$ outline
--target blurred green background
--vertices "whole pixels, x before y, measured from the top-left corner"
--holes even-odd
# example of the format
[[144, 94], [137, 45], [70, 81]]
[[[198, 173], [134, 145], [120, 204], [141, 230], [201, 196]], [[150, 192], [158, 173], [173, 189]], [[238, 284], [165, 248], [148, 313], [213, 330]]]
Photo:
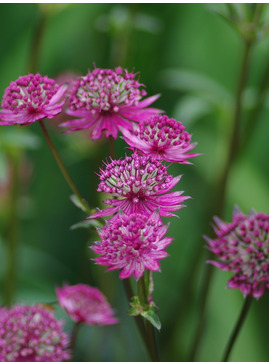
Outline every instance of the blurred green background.
[[[167, 115], [181, 121], [198, 144], [194, 151], [204, 154], [194, 159], [194, 166], [172, 165], [169, 170], [175, 175], [184, 174], [178, 188], [193, 198], [186, 202], [187, 207], [177, 213], [180, 219], [172, 218], [168, 235], [174, 237], [174, 242], [168, 249], [170, 257], [161, 262], [162, 272], [155, 274], [154, 300], [160, 308], [162, 327], [157, 339], [162, 361], [187, 361], [198, 317], [200, 287], [205, 266], [206, 252], [202, 234], [214, 234], [211, 228], [213, 199], [212, 192], [225, 163], [231, 130], [236, 91], [242, 62], [243, 42], [238, 32], [217, 13], [226, 9], [224, 5], [184, 4], [138, 4], [0, 4], [0, 86], [1, 96], [10, 82], [27, 73], [34, 61], [38, 72], [54, 78], [72, 73], [85, 75], [95, 62], [97, 67], [110, 68], [118, 65], [140, 73], [141, 82], [145, 84], [149, 95], [163, 94], [154, 106], [164, 110]], [[0, 277], [0, 298], [3, 303], [8, 259], [8, 240], [17, 240], [16, 280], [13, 301], [22, 303], [55, 302], [55, 287], [66, 282], [73, 284], [82, 282], [99, 287], [108, 298], [121, 323], [110, 327], [83, 327], [79, 334], [75, 356], [76, 361], [146, 361], [148, 358], [132, 318], [126, 315], [128, 307], [122, 283], [118, 278], [118, 272], [106, 273], [91, 261], [94, 256], [87, 246], [97, 238], [93, 230], [70, 230], [70, 226], [84, 219], [85, 215], [72, 204], [69, 198], [71, 193], [58, 168], [37, 124], [27, 127], [0, 127]], [[269, 133], [268, 110], [269, 98], [266, 85], [258, 114], [252, 114], [258, 102], [259, 88], [269, 61], [269, 38], [265, 37], [252, 47], [246, 90], [243, 95], [242, 125], [246, 124], [250, 115], [255, 115], [253, 131], [247, 145], [234, 164], [229, 177], [223, 218], [231, 222], [233, 205], [238, 204], [245, 214], [251, 208], [268, 213], [269, 191], [268, 137]], [[94, 144], [85, 133], [62, 134], [52, 121], [48, 121], [49, 131], [70, 173], [82, 194], [92, 207], [100, 206], [102, 198], [96, 191], [98, 180], [96, 173], [109, 154], [106, 139]], [[207, 318], [197, 361], [219, 361], [242, 304], [243, 296], [239, 290], [226, 290], [226, 283], [231, 275], [216, 269], [208, 299]], [[259, 301], [254, 303], [231, 357], [232, 361], [268, 361], [269, 298], [267, 292]], [[123, 156], [127, 150], [124, 142], [119, 138], [116, 142], [116, 157]], [[66, 318], [66, 330], [72, 330], [72, 324], [57, 307], [57, 316]], [[38, 44], [32, 46], [39, 30]], [[251, 5], [241, 4], [245, 8], [251, 12]]]

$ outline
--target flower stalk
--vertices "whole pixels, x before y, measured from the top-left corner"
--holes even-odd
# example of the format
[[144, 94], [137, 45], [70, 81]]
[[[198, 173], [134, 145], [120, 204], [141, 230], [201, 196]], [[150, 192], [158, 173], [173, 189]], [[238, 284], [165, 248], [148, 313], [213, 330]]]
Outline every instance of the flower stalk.
[[74, 355], [76, 342], [78, 334], [79, 329], [81, 325], [81, 322], [76, 322], [74, 325], [71, 336], [70, 345], [69, 347], [71, 352], [72, 358], [70, 360], [71, 362], [74, 358]]
[[[240, 77], [239, 78], [233, 121], [233, 128], [230, 141], [228, 156], [224, 169], [219, 182], [218, 183], [216, 203], [214, 210], [214, 214], [220, 216], [222, 215], [227, 193], [227, 182], [233, 165], [238, 153], [239, 149], [241, 126], [242, 98], [243, 93], [246, 84], [249, 64], [251, 50], [252, 48], [252, 42], [248, 41], [245, 41], [244, 46], [244, 52]], [[190, 353], [189, 361], [194, 361], [196, 357], [200, 345], [206, 313], [206, 306], [214, 270], [211, 265], [207, 265], [205, 269], [204, 278], [201, 289], [199, 318], [191, 348]], [[209, 253], [207, 259], [211, 259], [213, 254]]]
[[[147, 341], [147, 345], [152, 361], [159, 361], [159, 359], [156, 342], [155, 335], [154, 327], [153, 326], [148, 319], [143, 318], [145, 329], [145, 333]], [[149, 290], [145, 281], [146, 276], [149, 275], [150, 271], [146, 271], [144, 275], [139, 279], [137, 284], [138, 292], [138, 296], [141, 303], [145, 305], [148, 305], [149, 301]], [[149, 284], [149, 279], [148, 282]]]
[[39, 120], [39, 124], [46, 140], [48, 145], [49, 146], [58, 165], [66, 181], [73, 192], [77, 197], [87, 213], [91, 216], [92, 212], [88, 205], [82, 197], [75, 184], [69, 174], [59, 154], [50, 137], [44, 124], [42, 120]]
[[15, 154], [11, 156], [12, 172], [12, 185], [10, 189], [9, 214], [7, 230], [7, 247], [8, 251], [7, 260], [7, 269], [6, 278], [5, 295], [4, 301], [5, 305], [9, 306], [12, 304], [14, 292], [16, 277], [17, 258], [18, 238], [18, 220], [17, 205], [19, 194], [19, 168], [20, 160], [19, 156]]
[[231, 335], [224, 353], [222, 361], [227, 362], [229, 358], [229, 356], [237, 338], [249, 311], [251, 304], [253, 300], [250, 294], [246, 298], [239, 317], [235, 327]]

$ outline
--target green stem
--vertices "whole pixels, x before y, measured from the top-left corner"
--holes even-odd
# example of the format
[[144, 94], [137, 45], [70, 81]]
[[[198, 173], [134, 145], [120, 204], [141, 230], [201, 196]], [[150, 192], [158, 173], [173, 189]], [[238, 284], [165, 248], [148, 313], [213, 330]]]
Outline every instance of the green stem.
[[[242, 95], [246, 84], [249, 61], [252, 42], [245, 42], [244, 45], [245, 46], [243, 59], [236, 97], [236, 101], [233, 122], [233, 128], [230, 143], [227, 161], [226, 162], [223, 173], [217, 185], [218, 186], [217, 190], [216, 203], [213, 214], [220, 216], [222, 216], [227, 192], [227, 184], [229, 175], [239, 150], [239, 145], [241, 133], [240, 127], [241, 122], [242, 102]], [[201, 289], [199, 315], [199, 319], [191, 347], [189, 361], [194, 361], [198, 351], [201, 342], [206, 313], [206, 309], [209, 290], [213, 276], [214, 270], [209, 263], [205, 268], [205, 275]], [[210, 252], [207, 260], [210, 260], [212, 253]]]
[[45, 12], [40, 12], [40, 18], [38, 22], [37, 28], [34, 33], [34, 36], [33, 41], [31, 46], [29, 62], [28, 67], [28, 72], [31, 73], [36, 73], [38, 69], [38, 61], [40, 54], [40, 50], [42, 42], [42, 39], [46, 25], [48, 16]]
[[39, 120], [39, 124], [41, 128], [45, 138], [50, 148], [59, 167], [66, 181], [75, 195], [76, 195], [80, 202], [83, 206], [86, 212], [91, 216], [92, 212], [88, 205], [82, 197], [75, 184], [69, 174], [59, 155], [57, 150], [54, 145], [48, 133], [42, 120]]
[[17, 256], [17, 247], [18, 243], [17, 238], [18, 222], [17, 205], [19, 194], [19, 157], [16, 155], [12, 157], [11, 161], [12, 165], [12, 185], [10, 191], [10, 206], [8, 222], [7, 231], [7, 248], [8, 246], [7, 264], [6, 283], [5, 290], [5, 305], [9, 306], [12, 304], [14, 292], [16, 278]]
[[[146, 349], [148, 349], [147, 343], [147, 339], [146, 334], [144, 322], [142, 317], [140, 316], [134, 316], [135, 321], [140, 334], [143, 341], [145, 345]], [[124, 287], [128, 302], [130, 302], [132, 298], [133, 296], [134, 298], [134, 294], [130, 279], [128, 278], [123, 280]]]
[[78, 332], [81, 325], [81, 323], [80, 322], [76, 322], [74, 326], [72, 331], [70, 344], [69, 348], [71, 351], [73, 359], [74, 357], [75, 345], [76, 343]]
[[[157, 348], [155, 336], [155, 330], [151, 323], [147, 320], [143, 319], [145, 327], [147, 344], [148, 349], [152, 361], [159, 361], [158, 353]], [[145, 273], [139, 280], [137, 285], [138, 291], [138, 295], [141, 303], [146, 304], [147, 306], [149, 297], [148, 296], [148, 290], [146, 286], [145, 280], [145, 276], [147, 273], [146, 271]]]
[[257, 102], [255, 106], [248, 116], [248, 117], [245, 130], [243, 142], [242, 143], [242, 147], [240, 151], [241, 154], [245, 151], [250, 142], [251, 138], [255, 135], [255, 131], [258, 125], [259, 116], [261, 112], [262, 107], [264, 103], [269, 82], [269, 59], [267, 59], [265, 70], [263, 75], [261, 79], [258, 93]]
[[232, 349], [234, 345], [239, 333], [246, 318], [250, 308], [252, 301], [252, 296], [248, 295], [247, 298], [246, 298], [239, 317], [235, 327], [231, 335], [225, 350], [222, 361], [225, 362], [227, 362]]

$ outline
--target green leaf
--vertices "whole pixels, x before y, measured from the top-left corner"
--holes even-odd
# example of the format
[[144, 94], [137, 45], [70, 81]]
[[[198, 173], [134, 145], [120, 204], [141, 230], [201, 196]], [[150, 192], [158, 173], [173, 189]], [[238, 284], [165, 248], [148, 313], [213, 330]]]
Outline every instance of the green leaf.
[[127, 313], [132, 316], [136, 316], [140, 315], [150, 322], [156, 329], [160, 330], [161, 328], [161, 323], [159, 318], [157, 314], [157, 310], [158, 310], [154, 302], [151, 302], [149, 306], [141, 303], [138, 296], [133, 296], [130, 302], [131, 309]]
[[[86, 211], [85, 207], [80, 200], [76, 195], [72, 195], [71, 194], [70, 199], [74, 204], [75, 206], [79, 208], [83, 211], [85, 212]], [[85, 203], [86, 205], [86, 202]]]
[[161, 79], [166, 87], [170, 89], [175, 90], [186, 92], [198, 93], [201, 97], [205, 98], [216, 105], [219, 105], [219, 100], [226, 104], [231, 105], [233, 100], [232, 96], [227, 89], [214, 80], [207, 76], [190, 70], [182, 69], [165, 69], [161, 75]]
[[3, 128], [3, 131], [1, 132], [0, 141], [0, 148], [3, 149], [7, 150], [18, 149], [36, 149], [40, 146], [41, 142], [41, 139], [37, 136], [28, 130], [24, 131], [26, 130], [21, 128], [21, 130], [14, 128]]
[[155, 305], [153, 304], [148, 311], [144, 311], [140, 314], [146, 319], [158, 330], [162, 329], [161, 328], [161, 323], [159, 317], [156, 312], [157, 310]]
[[70, 230], [74, 230], [80, 228], [92, 228], [90, 227], [97, 228], [102, 228], [103, 226], [103, 225], [100, 221], [93, 219], [88, 219], [90, 220], [85, 220], [77, 223], [71, 226], [70, 229]]
[[131, 307], [131, 308], [127, 313], [132, 316], [136, 316], [140, 315], [143, 310], [143, 308], [141, 304], [138, 296], [133, 296], [129, 303]]

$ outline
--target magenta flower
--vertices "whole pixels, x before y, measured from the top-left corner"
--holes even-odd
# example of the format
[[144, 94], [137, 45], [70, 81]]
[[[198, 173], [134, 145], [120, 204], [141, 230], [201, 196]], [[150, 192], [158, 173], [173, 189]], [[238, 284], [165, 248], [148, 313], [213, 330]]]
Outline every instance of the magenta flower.
[[90, 137], [94, 140], [99, 139], [103, 132], [107, 138], [111, 136], [116, 139], [120, 127], [131, 130], [133, 129], [133, 122], [139, 122], [143, 119], [151, 115], [157, 114], [162, 111], [154, 108], [146, 108], [150, 105], [160, 96], [157, 95], [141, 100], [146, 94], [145, 90], [141, 87], [145, 87], [135, 79], [136, 74], [130, 73], [118, 66], [114, 71], [110, 69], [102, 69], [96, 68], [83, 77], [79, 77], [75, 83], [69, 101], [69, 108], [67, 114], [78, 118], [63, 123], [59, 126], [71, 128], [66, 132], [72, 132], [83, 129], [91, 129]]
[[142, 120], [139, 124], [134, 126], [134, 131], [131, 132], [125, 129], [121, 129], [124, 136], [124, 139], [131, 148], [130, 149], [140, 152], [145, 155], [150, 155], [155, 158], [157, 158], [171, 162], [177, 162], [183, 164], [192, 164], [187, 159], [200, 155], [196, 153], [187, 153], [197, 145], [197, 143], [190, 143], [191, 139], [191, 135], [187, 132], [182, 124], [174, 119], [170, 119], [165, 115], [156, 115], [149, 118]]
[[268, 234], [269, 230], [269, 216], [262, 213], [257, 213], [252, 209], [247, 217], [236, 207], [233, 216], [233, 221], [230, 223], [226, 223], [215, 217], [216, 226], [215, 230], [217, 238], [213, 240], [206, 237], [208, 243], [212, 252], [216, 254], [220, 261], [210, 261], [208, 262], [223, 270], [230, 271], [234, 273], [233, 277], [228, 282], [228, 288], [239, 288], [245, 296], [250, 295], [257, 299], [263, 295], [264, 291], [269, 289], [269, 238]]
[[0, 125], [14, 125], [12, 124], [28, 125], [38, 120], [45, 118], [52, 118], [62, 111], [62, 107], [65, 101], [61, 99], [67, 87], [66, 85], [60, 86], [57, 85], [54, 80], [45, 76], [43, 77], [38, 73], [35, 75], [31, 74], [20, 77], [6, 88], [1, 106], [3, 110], [0, 110]]
[[56, 292], [57, 298], [62, 308], [65, 310], [72, 320], [89, 325], [109, 325], [117, 323], [118, 321], [114, 316], [113, 318], [114, 313], [106, 299], [102, 293], [96, 288], [91, 287], [85, 284], [76, 284], [78, 285], [70, 286], [66, 285], [62, 288], [56, 288]]
[[8, 310], [0, 315], [0, 361], [5, 362], [48, 362], [65, 361], [71, 359], [71, 352], [67, 349], [69, 342], [68, 336], [62, 330], [62, 322], [56, 320], [51, 312], [43, 308], [40, 304], [39, 306], [16, 306]]
[[181, 195], [184, 191], [177, 191], [168, 193], [179, 181], [182, 176], [174, 177], [167, 173], [167, 167], [163, 165], [157, 160], [153, 160], [149, 157], [134, 154], [131, 156], [126, 156], [124, 160], [111, 160], [111, 163], [106, 165], [106, 169], [100, 169], [100, 183], [97, 191], [113, 194], [114, 199], [108, 199], [103, 202], [107, 205], [111, 205], [113, 207], [100, 210], [88, 218], [94, 218], [106, 216], [114, 214], [121, 210], [127, 214], [138, 213], [149, 215], [159, 208], [160, 216], [176, 216], [169, 211], [175, 211], [186, 206], [181, 203], [190, 197]]
[[148, 217], [136, 213], [128, 215], [118, 214], [116, 219], [107, 224], [104, 228], [97, 230], [102, 241], [97, 241], [91, 248], [94, 252], [102, 256], [93, 259], [100, 265], [108, 266], [107, 271], [122, 269], [119, 276], [121, 279], [130, 277], [133, 274], [136, 280], [143, 276], [145, 269], [153, 271], [160, 271], [160, 266], [158, 261], [165, 258], [168, 254], [164, 249], [172, 242], [172, 238], [167, 237], [163, 238], [168, 229], [168, 225], [163, 225], [160, 219], [158, 212], [155, 212]]

